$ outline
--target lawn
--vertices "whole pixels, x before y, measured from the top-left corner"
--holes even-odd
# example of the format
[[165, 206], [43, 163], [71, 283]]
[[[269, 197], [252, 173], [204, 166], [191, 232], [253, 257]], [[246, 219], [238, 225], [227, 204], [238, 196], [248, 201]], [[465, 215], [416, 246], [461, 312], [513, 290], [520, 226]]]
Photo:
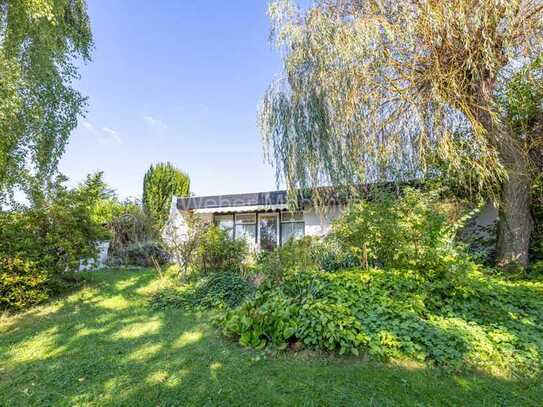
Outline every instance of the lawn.
[[3, 317], [0, 321], [0, 406], [52, 405], [126, 405], [133, 406], [206, 405], [308, 405], [539, 405], [543, 397], [543, 383], [524, 380], [513, 380], [474, 374], [454, 374], [407, 363], [385, 364], [369, 363], [358, 359], [311, 355], [306, 353], [271, 356], [243, 349], [221, 337], [212, 326], [210, 314], [184, 312], [176, 309], [154, 310], [147, 306], [148, 297], [160, 284], [153, 271], [110, 271], [86, 275], [87, 282], [84, 287], [66, 297], [17, 316]]

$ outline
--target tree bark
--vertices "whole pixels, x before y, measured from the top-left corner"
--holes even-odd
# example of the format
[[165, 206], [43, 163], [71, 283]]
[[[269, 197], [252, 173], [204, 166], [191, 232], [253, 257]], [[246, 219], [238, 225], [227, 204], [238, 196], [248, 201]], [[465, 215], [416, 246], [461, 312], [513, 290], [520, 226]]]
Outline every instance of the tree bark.
[[497, 232], [497, 266], [508, 269], [520, 266], [524, 268], [528, 266], [529, 260], [529, 250], [530, 240], [534, 226], [530, 206], [530, 195], [531, 179], [529, 172], [517, 165], [513, 168], [508, 168], [508, 178], [504, 183], [502, 187], [499, 206], [499, 218]]

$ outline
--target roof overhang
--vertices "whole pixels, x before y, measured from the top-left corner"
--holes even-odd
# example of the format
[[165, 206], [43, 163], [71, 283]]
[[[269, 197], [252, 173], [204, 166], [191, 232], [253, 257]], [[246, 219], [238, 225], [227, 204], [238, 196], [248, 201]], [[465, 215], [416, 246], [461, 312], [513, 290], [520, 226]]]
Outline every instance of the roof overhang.
[[254, 212], [285, 210], [289, 209], [287, 204], [271, 204], [269, 205], [257, 205], [235, 206], [230, 206], [210, 208], [202, 208], [194, 210], [194, 213], [203, 214], [228, 213]]

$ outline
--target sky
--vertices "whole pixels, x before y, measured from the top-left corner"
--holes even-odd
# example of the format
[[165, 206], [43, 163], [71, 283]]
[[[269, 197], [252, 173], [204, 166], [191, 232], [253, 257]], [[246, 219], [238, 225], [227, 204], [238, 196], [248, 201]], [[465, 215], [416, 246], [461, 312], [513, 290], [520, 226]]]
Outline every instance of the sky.
[[279, 55], [269, 42], [268, 0], [204, 1], [174, 0], [87, 0], [95, 43], [93, 60], [81, 68], [81, 80], [76, 83], [76, 88], [89, 98], [88, 112], [73, 133], [59, 168], [74, 183], [82, 181], [88, 172], [104, 171], [105, 179], [121, 198], [141, 196], [143, 175], [152, 163], [169, 161], [190, 175], [192, 192], [198, 195], [208, 195], [276, 190], [274, 170], [263, 158], [263, 149], [257, 125], [257, 108], [267, 87], [280, 72]]

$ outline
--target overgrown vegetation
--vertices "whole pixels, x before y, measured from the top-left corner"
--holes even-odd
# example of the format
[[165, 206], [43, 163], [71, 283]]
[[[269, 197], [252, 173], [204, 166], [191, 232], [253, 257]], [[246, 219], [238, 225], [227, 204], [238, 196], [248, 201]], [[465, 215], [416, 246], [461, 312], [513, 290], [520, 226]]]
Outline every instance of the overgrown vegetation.
[[286, 275], [281, 285], [268, 284], [260, 288], [255, 298], [233, 311], [228, 312], [223, 321], [225, 335], [239, 337], [241, 345], [259, 348], [271, 345], [283, 350], [287, 345], [299, 342], [303, 347], [358, 354], [365, 351], [373, 359], [407, 358], [454, 369], [473, 368], [529, 375], [541, 374], [543, 347], [543, 308], [540, 297], [543, 292], [543, 281], [508, 281], [473, 270], [447, 276], [431, 278], [411, 270], [355, 269], [331, 273], [315, 270], [301, 270]]
[[211, 273], [203, 276], [199, 275], [181, 285], [177, 285], [163, 289], [154, 294], [151, 299], [151, 306], [158, 309], [171, 306], [183, 308], [190, 310], [212, 309], [210, 308], [221, 309], [237, 307], [254, 293], [254, 287], [245, 279], [238, 274], [234, 273]]
[[187, 222], [190, 227], [184, 237], [170, 235], [168, 240], [179, 270], [179, 279], [173, 287], [166, 287], [155, 294], [151, 300], [152, 306], [160, 308], [170, 306], [199, 309], [216, 308], [227, 308], [237, 306], [254, 292], [252, 285], [244, 278], [248, 251], [247, 241], [243, 239], [232, 240], [225, 231], [214, 225], [204, 223], [199, 218], [187, 214]]
[[[327, 350], [342, 353], [365, 354], [374, 359], [406, 358], [453, 369], [477, 368], [526, 375], [540, 375], [543, 361], [543, 303], [538, 299], [543, 292], [542, 277], [510, 281], [489, 272], [473, 262], [466, 251], [455, 239], [465, 217], [451, 223], [435, 193], [406, 189], [399, 198], [385, 194], [354, 205], [335, 223], [332, 233], [322, 242], [306, 239], [290, 243], [261, 259], [258, 269], [266, 274], [266, 282], [259, 287], [255, 297], [234, 310], [227, 311], [221, 321], [225, 335], [237, 337], [242, 345], [259, 349], [268, 346], [283, 349], [289, 347]], [[346, 268], [336, 258], [337, 246], [341, 253], [349, 253], [352, 268]], [[329, 254], [326, 247], [334, 248]]]
[[183, 215], [184, 227], [180, 229], [177, 224], [167, 225], [164, 231], [164, 240], [169, 250], [172, 254], [179, 267], [180, 272], [187, 274], [189, 270], [200, 273], [219, 272], [239, 272], [244, 268], [244, 264], [249, 252], [248, 243], [243, 239], [232, 240], [227, 232], [215, 225], [204, 222], [198, 215], [189, 213]]
[[138, 202], [127, 201], [123, 203], [118, 204], [119, 208], [116, 214], [107, 224], [111, 237], [108, 255], [108, 261], [110, 265], [133, 265], [147, 267], [152, 266], [156, 263], [160, 265], [166, 264], [170, 258], [162, 243], [158, 232], [155, 228], [152, 220], [143, 209]]
[[40, 302], [47, 298], [50, 293], [59, 291], [73, 279], [72, 273], [78, 270], [82, 261], [91, 261], [97, 257], [96, 243], [108, 234], [103, 225], [94, 221], [92, 209], [96, 203], [107, 195], [107, 189], [102, 179], [102, 173], [88, 177], [84, 183], [73, 189], [69, 189], [64, 186], [65, 178], [60, 178], [40, 201], [39, 205], [6, 212], [0, 212], [0, 307], [4, 308], [21, 309]]

